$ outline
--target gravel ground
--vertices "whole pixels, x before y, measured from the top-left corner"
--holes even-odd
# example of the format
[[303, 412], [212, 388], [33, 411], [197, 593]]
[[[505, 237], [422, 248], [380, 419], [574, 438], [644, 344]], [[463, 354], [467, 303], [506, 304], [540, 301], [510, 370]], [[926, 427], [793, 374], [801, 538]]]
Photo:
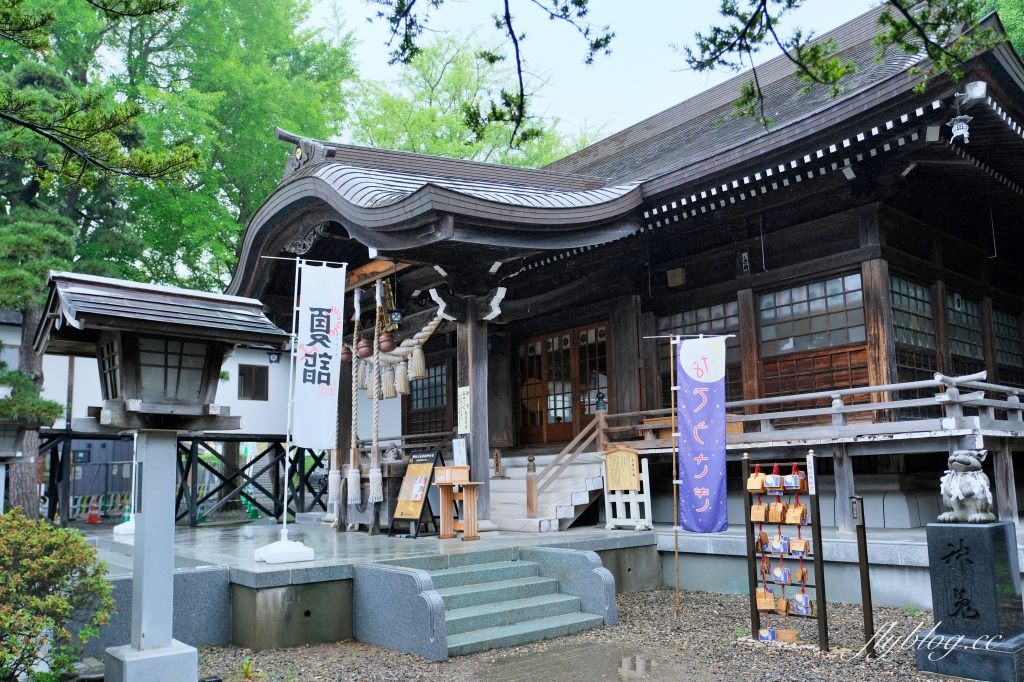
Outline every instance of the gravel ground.
[[[200, 652], [200, 676], [221, 675], [226, 682], [243, 681], [242, 663], [249, 660], [253, 673], [249, 678], [270, 682], [303, 680], [388, 682], [395, 680], [515, 682], [557, 680], [561, 682], [638, 679], [653, 681], [744, 680], [771, 682], [782, 680], [841, 680], [845, 682], [888, 680], [937, 680], [915, 670], [913, 649], [895, 650], [873, 662], [855, 656], [862, 646], [862, 615], [859, 605], [829, 604], [830, 653], [824, 655], [815, 649], [758, 644], [741, 639], [749, 636], [749, 603], [745, 596], [683, 591], [681, 598], [681, 617], [676, 628], [674, 591], [667, 589], [619, 595], [620, 626], [602, 627], [572, 636], [432, 663], [417, 657], [357, 643], [331, 644], [256, 653], [235, 647], [205, 649]], [[905, 639], [920, 623], [925, 631], [931, 625], [931, 613], [875, 606], [874, 617], [878, 632], [891, 623], [893, 634]], [[816, 643], [816, 621], [790, 617], [788, 626], [799, 632], [803, 645]], [[773, 617], [772, 627], [782, 627], [781, 618]]]

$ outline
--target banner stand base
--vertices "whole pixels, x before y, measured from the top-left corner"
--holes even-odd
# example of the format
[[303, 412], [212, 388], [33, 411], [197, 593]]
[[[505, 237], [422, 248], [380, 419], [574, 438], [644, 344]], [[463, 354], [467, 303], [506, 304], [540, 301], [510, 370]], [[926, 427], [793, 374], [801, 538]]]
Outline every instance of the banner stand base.
[[300, 542], [288, 540], [287, 528], [282, 528], [281, 533], [281, 539], [264, 547], [256, 549], [254, 553], [254, 560], [273, 564], [310, 561], [314, 560], [314, 550]]

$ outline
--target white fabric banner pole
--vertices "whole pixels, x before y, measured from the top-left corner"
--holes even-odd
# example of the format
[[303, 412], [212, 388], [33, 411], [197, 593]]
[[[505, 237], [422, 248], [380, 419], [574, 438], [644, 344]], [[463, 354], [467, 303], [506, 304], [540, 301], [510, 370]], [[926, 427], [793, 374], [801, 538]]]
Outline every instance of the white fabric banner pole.
[[314, 266], [298, 258], [296, 266], [289, 378], [288, 423], [286, 438], [284, 518], [280, 541], [256, 550], [254, 560], [275, 563], [314, 560], [313, 550], [298, 542], [289, 542], [287, 530], [290, 446], [313, 449], [328, 449], [336, 447], [338, 385], [346, 272], [346, 264], [336, 268], [326, 265]]

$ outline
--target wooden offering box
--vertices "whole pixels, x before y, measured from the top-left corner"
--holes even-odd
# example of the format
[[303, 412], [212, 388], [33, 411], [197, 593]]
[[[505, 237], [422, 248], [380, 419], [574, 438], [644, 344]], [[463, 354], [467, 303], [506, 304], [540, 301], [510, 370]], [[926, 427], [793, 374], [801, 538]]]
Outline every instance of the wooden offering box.
[[470, 480], [470, 466], [453, 466], [436, 467], [435, 472], [435, 483], [445, 482], [454, 483], [468, 483]]

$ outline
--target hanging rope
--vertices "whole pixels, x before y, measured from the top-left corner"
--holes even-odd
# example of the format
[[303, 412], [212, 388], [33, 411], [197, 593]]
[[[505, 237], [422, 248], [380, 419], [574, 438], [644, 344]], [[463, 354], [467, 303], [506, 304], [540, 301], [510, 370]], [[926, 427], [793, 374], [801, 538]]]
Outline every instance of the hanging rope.
[[379, 279], [376, 283], [376, 320], [373, 343], [373, 387], [372, 449], [371, 453], [370, 486], [369, 503], [378, 503], [383, 501], [383, 485], [379, 454], [379, 404], [381, 389], [380, 356], [379, 339], [382, 328], [383, 288], [382, 283]]
[[357, 374], [362, 372], [362, 366], [354, 352], [359, 337], [361, 308], [361, 289], [357, 287], [353, 293], [354, 309], [353, 318], [354, 322], [351, 346], [353, 352], [351, 398], [351, 423], [350, 468], [348, 474], [348, 505], [361, 505], [361, 479], [358, 458], [358, 387]]

